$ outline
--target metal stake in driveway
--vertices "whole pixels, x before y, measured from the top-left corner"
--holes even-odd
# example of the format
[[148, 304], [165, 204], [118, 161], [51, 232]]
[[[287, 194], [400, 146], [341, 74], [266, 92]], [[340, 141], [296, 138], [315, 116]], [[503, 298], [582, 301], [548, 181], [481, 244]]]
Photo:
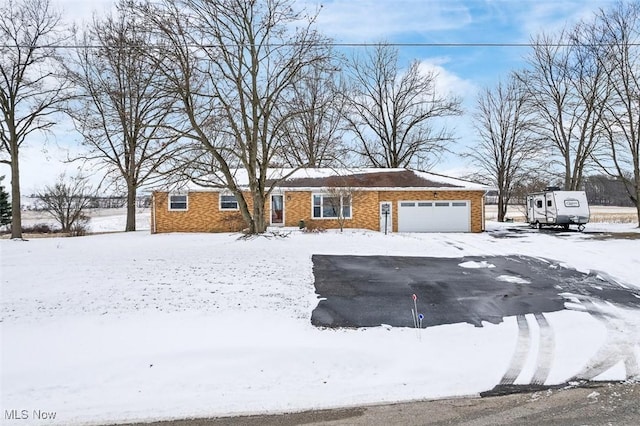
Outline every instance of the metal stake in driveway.
[[412, 316], [414, 324], [414, 328], [418, 328], [417, 305], [417, 296], [416, 294], [412, 294], [412, 298], [414, 303], [414, 309], [412, 309]]
[[417, 296], [416, 294], [412, 294], [412, 298], [414, 303], [414, 308], [411, 310], [414, 323], [414, 327], [418, 336], [418, 339], [421, 340], [421, 335], [419, 329], [423, 328], [422, 327], [422, 322], [424, 318], [424, 314], [418, 313], [417, 308]]

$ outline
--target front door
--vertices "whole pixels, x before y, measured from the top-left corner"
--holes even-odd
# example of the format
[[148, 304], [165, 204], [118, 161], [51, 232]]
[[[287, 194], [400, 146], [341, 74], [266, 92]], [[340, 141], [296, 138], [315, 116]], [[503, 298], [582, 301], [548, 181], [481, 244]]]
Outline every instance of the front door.
[[393, 227], [392, 226], [392, 202], [380, 202], [380, 231], [386, 234], [392, 232]]
[[271, 225], [281, 226], [284, 225], [284, 196], [279, 194], [271, 194]]

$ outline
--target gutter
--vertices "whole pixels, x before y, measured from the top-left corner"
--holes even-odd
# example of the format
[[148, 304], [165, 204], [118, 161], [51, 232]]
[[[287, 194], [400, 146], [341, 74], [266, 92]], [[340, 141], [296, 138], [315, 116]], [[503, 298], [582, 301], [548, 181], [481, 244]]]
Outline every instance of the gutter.
[[[462, 191], [484, 191], [486, 195], [487, 189], [484, 187], [477, 188], [463, 187], [347, 187], [294, 187], [276, 186], [272, 188], [281, 191], [298, 192], [309, 191], [319, 191], [319, 192], [342, 188], [354, 191], [373, 191], [371, 192], [388, 191], [407, 192], [416, 191], [451, 191], [455, 192]], [[187, 192], [224, 192], [229, 190], [220, 188], [206, 188], [189, 188]], [[249, 187], [238, 187], [242, 191], [249, 191]]]

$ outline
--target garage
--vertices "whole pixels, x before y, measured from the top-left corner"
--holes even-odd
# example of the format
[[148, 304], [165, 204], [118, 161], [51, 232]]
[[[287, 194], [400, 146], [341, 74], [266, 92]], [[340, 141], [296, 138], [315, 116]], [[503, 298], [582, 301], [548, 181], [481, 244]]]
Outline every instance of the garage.
[[470, 201], [462, 201], [458, 200], [452, 201], [441, 200], [435, 201], [426, 201], [409, 200], [398, 202], [398, 232], [469, 232], [471, 227], [470, 205]]

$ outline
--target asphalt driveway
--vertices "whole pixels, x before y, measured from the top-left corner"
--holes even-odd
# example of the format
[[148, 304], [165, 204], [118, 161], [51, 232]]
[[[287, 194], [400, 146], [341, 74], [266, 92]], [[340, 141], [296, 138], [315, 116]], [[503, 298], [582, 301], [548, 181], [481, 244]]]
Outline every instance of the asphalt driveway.
[[311, 316], [312, 324], [322, 327], [369, 327], [387, 324], [396, 327], [413, 327], [414, 293], [417, 297], [417, 312], [423, 315], [422, 326], [426, 327], [444, 324], [465, 323], [482, 326], [482, 322], [501, 323], [504, 317], [552, 312], [564, 309], [568, 294], [584, 296], [590, 300], [599, 300], [640, 309], [640, 292], [626, 287], [609, 278], [603, 273], [585, 274], [550, 260], [521, 256], [443, 258], [422, 257], [314, 255], [312, 259], [316, 291], [321, 300]]

